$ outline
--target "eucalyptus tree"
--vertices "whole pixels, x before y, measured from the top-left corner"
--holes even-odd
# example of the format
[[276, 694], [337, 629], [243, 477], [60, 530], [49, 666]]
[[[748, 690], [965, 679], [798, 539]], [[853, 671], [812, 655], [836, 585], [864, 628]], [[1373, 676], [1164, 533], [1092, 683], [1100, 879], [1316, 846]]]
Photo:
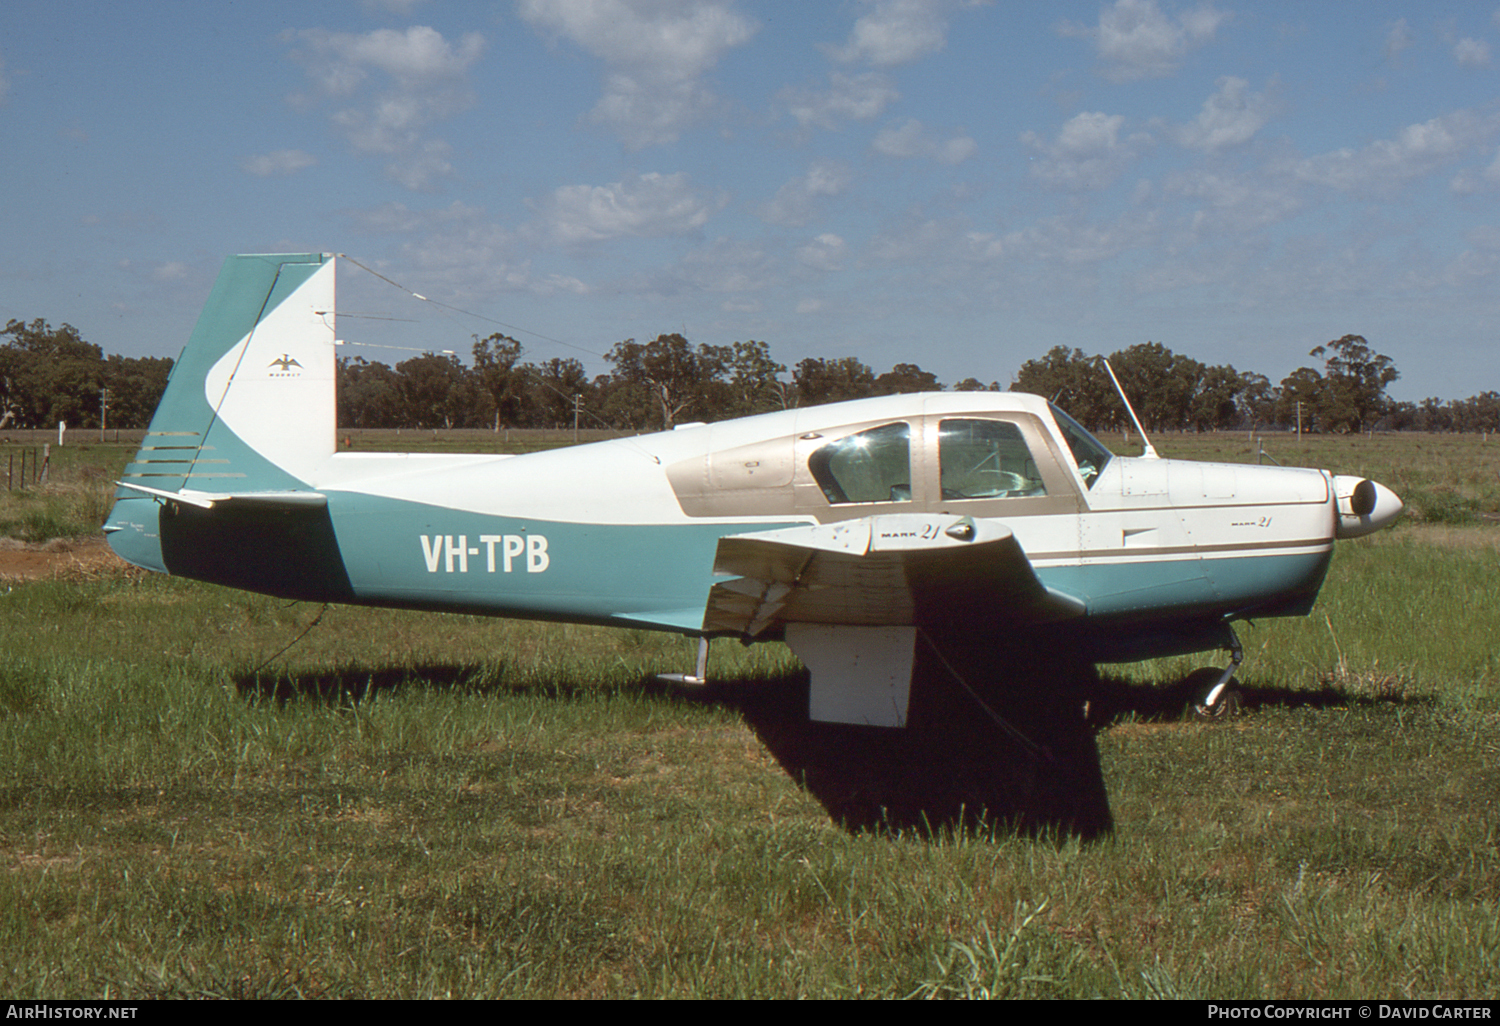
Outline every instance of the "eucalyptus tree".
[[799, 362], [793, 373], [797, 406], [810, 406], [868, 397], [875, 394], [875, 376], [871, 368], [852, 356], [832, 360], [810, 357]]
[[1385, 412], [1387, 401], [1385, 393], [1387, 386], [1400, 377], [1391, 358], [1373, 351], [1364, 336], [1346, 335], [1339, 339], [1313, 349], [1309, 355], [1325, 359], [1322, 390], [1318, 402], [1318, 418], [1324, 429], [1343, 433], [1351, 431], [1360, 432], [1372, 426]]
[[523, 351], [521, 343], [514, 338], [495, 332], [482, 340], [475, 335], [472, 349], [473, 373], [478, 383], [489, 396], [494, 408], [494, 431], [498, 433], [502, 427], [513, 426], [527, 396], [525, 385], [528, 376], [523, 369], [517, 366]]
[[1123, 410], [1097, 357], [1085, 354], [1081, 349], [1055, 346], [1043, 357], [1027, 361], [1020, 367], [1010, 390], [1036, 394], [1055, 402], [1091, 431], [1117, 425], [1123, 416]]
[[49, 427], [63, 420], [69, 424], [97, 426], [101, 388], [105, 380], [102, 348], [82, 339], [77, 329], [66, 323], [56, 329], [39, 317], [29, 323], [11, 319], [0, 334], [5, 340], [0, 346], [0, 423], [10, 422], [12, 426]]
[[671, 429], [680, 415], [687, 413], [708, 416], [713, 409], [712, 399], [725, 371], [725, 355], [722, 347], [700, 345], [694, 348], [680, 333], [659, 335], [653, 342], [641, 344], [630, 338], [616, 344], [605, 357], [614, 365], [614, 377], [633, 385], [642, 386], [656, 404], [660, 416], [659, 427]]

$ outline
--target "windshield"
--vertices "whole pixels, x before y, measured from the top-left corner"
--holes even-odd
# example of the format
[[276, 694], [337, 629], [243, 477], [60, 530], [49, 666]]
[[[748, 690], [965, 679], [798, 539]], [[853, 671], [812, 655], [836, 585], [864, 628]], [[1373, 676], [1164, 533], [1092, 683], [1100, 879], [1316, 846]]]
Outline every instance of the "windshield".
[[1090, 433], [1054, 404], [1048, 404], [1068, 444], [1087, 487], [1091, 488], [1095, 480], [1112, 457], [1112, 453]]

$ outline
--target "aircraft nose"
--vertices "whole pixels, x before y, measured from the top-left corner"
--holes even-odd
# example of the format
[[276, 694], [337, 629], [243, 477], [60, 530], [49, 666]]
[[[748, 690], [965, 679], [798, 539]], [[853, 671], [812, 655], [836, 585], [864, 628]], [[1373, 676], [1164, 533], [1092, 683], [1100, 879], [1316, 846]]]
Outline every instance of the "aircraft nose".
[[1387, 487], [1371, 480], [1353, 476], [1335, 476], [1333, 480], [1337, 501], [1337, 521], [1335, 527], [1335, 537], [1342, 539], [1360, 537], [1374, 532], [1394, 522], [1404, 509], [1401, 499]]

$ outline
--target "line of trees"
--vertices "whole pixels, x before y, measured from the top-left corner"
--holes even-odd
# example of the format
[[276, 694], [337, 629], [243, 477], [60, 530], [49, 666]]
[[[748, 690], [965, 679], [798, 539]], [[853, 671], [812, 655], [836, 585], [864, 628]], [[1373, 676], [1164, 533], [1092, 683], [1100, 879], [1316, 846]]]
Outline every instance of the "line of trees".
[[0, 427], [54, 427], [59, 421], [82, 427], [100, 427], [102, 417], [111, 427], [145, 427], [163, 392], [173, 361], [168, 358], [128, 358], [113, 353], [106, 358], [99, 346], [82, 340], [77, 330], [67, 323], [55, 329], [39, 318], [29, 323], [11, 319], [0, 333]]
[[[1363, 336], [1347, 335], [1311, 350], [1308, 355], [1322, 361], [1322, 369], [1302, 366], [1275, 385], [1263, 374], [1237, 371], [1232, 365], [1208, 366], [1151, 341], [1112, 353], [1108, 359], [1147, 430], [1198, 430], [1250, 429], [1355, 433], [1379, 429], [1451, 432], [1490, 432], [1500, 430], [1500, 392], [1487, 391], [1463, 400], [1425, 399], [1421, 404], [1391, 401], [1385, 391], [1400, 375], [1391, 358], [1374, 351]], [[1021, 367], [1011, 389], [1048, 396], [1093, 430], [1123, 428], [1129, 419], [1097, 357], [1058, 346], [1042, 358], [1028, 361]]]
[[[1314, 430], [1342, 433], [1370, 430], [1393, 409], [1385, 388], [1400, 376], [1390, 358], [1374, 352], [1362, 336], [1348, 335], [1312, 350], [1309, 355], [1324, 360], [1324, 368], [1300, 367], [1276, 386], [1260, 373], [1237, 371], [1232, 365], [1208, 366], [1151, 341], [1112, 353], [1107, 359], [1147, 430], [1217, 430], [1244, 427]], [[1099, 358], [1058, 346], [1042, 358], [1022, 364], [1012, 388], [1051, 397], [1092, 430], [1123, 426], [1129, 420], [1116, 392], [1101, 368]]]
[[[424, 355], [390, 366], [356, 357], [339, 362], [339, 423], [351, 428], [558, 427], [572, 425], [576, 413], [582, 426], [635, 430], [663, 429], [691, 421], [710, 421], [841, 400], [944, 388], [935, 375], [914, 364], [900, 364], [880, 375], [856, 358], [805, 358], [792, 371], [772, 358], [766, 342], [736, 342], [726, 346], [691, 343], [680, 334], [665, 334], [644, 343], [629, 338], [615, 345], [606, 356], [612, 370], [590, 379], [577, 359], [553, 358], [539, 364], [522, 361], [522, 344], [507, 335], [474, 338], [471, 363], [465, 366], [455, 355]], [[998, 382], [984, 385], [971, 378], [955, 386], [959, 390], [1000, 389]]]
[[[338, 370], [339, 424], [351, 428], [494, 428], [587, 426], [639, 431], [872, 396], [945, 389], [934, 374], [906, 362], [880, 375], [855, 357], [803, 359], [788, 371], [760, 341], [694, 345], [680, 334], [664, 334], [647, 343], [626, 338], [606, 354], [610, 370], [591, 379], [578, 359], [559, 358], [526, 363], [521, 342], [499, 333], [474, 339], [468, 364], [451, 355], [424, 354], [392, 366], [358, 357], [340, 359]], [[1347, 335], [1309, 352], [1322, 367], [1300, 367], [1275, 385], [1262, 374], [1203, 364], [1151, 341], [1110, 353], [1109, 360], [1147, 430], [1281, 429], [1346, 433], [1379, 430], [1500, 431], [1500, 394], [1491, 390], [1461, 401], [1391, 402], [1385, 389], [1400, 376], [1391, 358], [1375, 352], [1361, 335]], [[55, 329], [40, 319], [27, 323], [11, 320], [0, 334], [0, 427], [99, 426], [106, 402], [109, 426], [144, 428], [166, 385], [171, 359], [107, 356], [68, 324]], [[1061, 346], [1022, 364], [1010, 389], [1047, 396], [1093, 430], [1123, 428], [1129, 420], [1097, 356]], [[969, 376], [951, 387], [955, 391], [1001, 390]]]

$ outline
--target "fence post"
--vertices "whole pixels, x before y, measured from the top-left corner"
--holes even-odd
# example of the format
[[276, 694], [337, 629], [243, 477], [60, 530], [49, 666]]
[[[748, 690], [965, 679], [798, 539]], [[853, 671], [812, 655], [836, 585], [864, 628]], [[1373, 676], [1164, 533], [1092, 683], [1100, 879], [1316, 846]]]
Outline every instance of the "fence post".
[[44, 444], [43, 449], [43, 459], [37, 484], [46, 485], [50, 463], [50, 444]]

